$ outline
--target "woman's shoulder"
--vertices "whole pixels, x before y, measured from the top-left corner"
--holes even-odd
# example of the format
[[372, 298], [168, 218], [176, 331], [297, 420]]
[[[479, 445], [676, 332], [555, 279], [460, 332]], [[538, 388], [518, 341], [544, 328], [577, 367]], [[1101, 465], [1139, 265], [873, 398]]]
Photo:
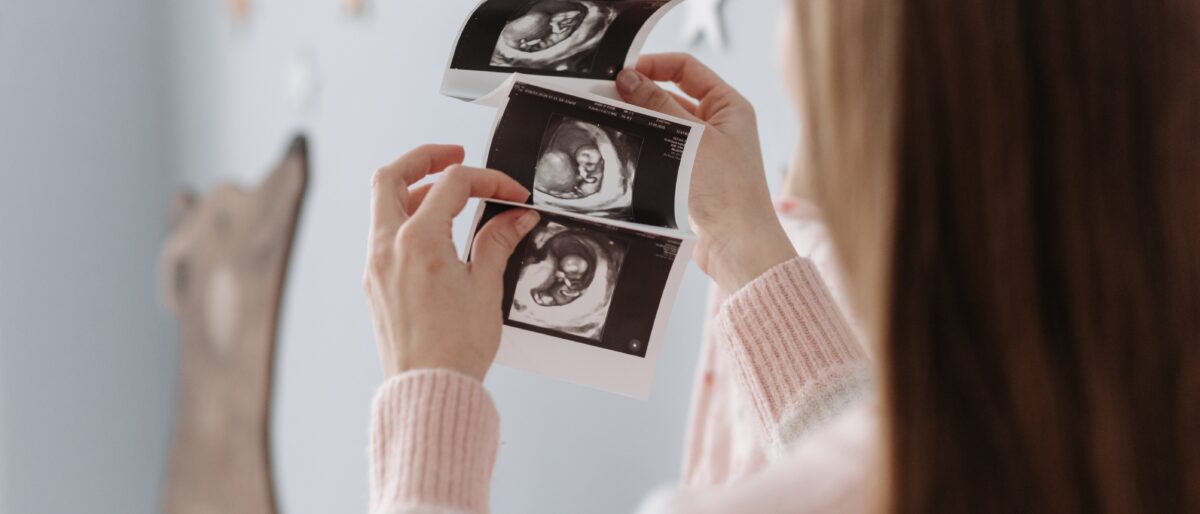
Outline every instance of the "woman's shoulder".
[[765, 513], [799, 513], [822, 512], [857, 513], [871, 510], [882, 462], [879, 443], [880, 437], [878, 401], [870, 400], [858, 404], [796, 444], [787, 455], [755, 475], [727, 487], [684, 489], [656, 494], [647, 499], [638, 514], [707, 514], [748, 512]]

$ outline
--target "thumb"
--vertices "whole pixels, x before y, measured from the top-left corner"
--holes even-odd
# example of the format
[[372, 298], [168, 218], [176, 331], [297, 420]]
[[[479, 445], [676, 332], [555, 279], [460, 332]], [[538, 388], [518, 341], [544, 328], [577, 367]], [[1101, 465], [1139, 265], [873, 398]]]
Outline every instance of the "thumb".
[[540, 217], [536, 211], [514, 208], [496, 216], [485, 224], [476, 235], [471, 253], [472, 268], [476, 269], [480, 268], [489, 273], [501, 274], [505, 270], [508, 259], [518, 244], [538, 222]]
[[672, 95], [640, 72], [632, 69], [625, 69], [618, 74], [616, 84], [618, 91], [625, 101], [635, 105], [688, 120], [695, 121], [700, 121], [676, 101]]

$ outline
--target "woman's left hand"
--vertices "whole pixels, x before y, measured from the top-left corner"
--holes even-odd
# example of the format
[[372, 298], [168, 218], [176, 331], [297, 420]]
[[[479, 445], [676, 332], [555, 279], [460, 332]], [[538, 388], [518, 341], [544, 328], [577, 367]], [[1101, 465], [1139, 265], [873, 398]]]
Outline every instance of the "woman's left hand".
[[[411, 151], [377, 172], [373, 179], [372, 219], [368, 247], [368, 259], [363, 282], [370, 306], [384, 372], [387, 377], [412, 369], [439, 368], [455, 370], [482, 380], [494, 359], [500, 339], [503, 273], [512, 251], [539, 219], [534, 211], [514, 208], [490, 220], [476, 236], [470, 264], [459, 260], [451, 235], [452, 219], [464, 208], [470, 196], [524, 202], [530, 193], [513, 179], [498, 171], [461, 166], [464, 150], [459, 146], [427, 145]], [[422, 177], [444, 170], [443, 177], [435, 183], [412, 187]]]
[[[621, 71], [616, 81], [617, 89], [627, 102], [705, 125], [691, 180], [688, 205], [690, 222], [698, 237], [695, 256], [697, 264], [726, 294], [732, 294], [771, 268], [796, 256], [796, 252], [783, 229], [774, 208], [765, 175], [754, 108], [746, 99], [711, 70], [686, 53], [642, 55], [635, 69]], [[688, 98], [671, 93], [654, 82], [673, 81]]]

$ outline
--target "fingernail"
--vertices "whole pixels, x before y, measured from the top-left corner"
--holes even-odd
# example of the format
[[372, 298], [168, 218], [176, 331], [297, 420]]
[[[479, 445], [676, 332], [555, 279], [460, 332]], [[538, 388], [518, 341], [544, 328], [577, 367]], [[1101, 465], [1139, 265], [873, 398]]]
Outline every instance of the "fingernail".
[[617, 86], [619, 90], [626, 93], [634, 91], [640, 84], [642, 79], [640, 75], [637, 71], [629, 69], [624, 69], [618, 74], [617, 81]]
[[539, 214], [536, 211], [528, 210], [516, 220], [516, 228], [522, 233], [527, 232], [533, 228], [538, 222], [540, 218]]

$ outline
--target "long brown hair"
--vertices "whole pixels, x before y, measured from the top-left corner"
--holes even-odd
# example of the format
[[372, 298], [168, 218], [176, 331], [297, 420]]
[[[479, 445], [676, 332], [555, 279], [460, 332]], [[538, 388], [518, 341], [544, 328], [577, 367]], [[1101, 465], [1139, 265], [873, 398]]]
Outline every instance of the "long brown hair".
[[887, 504], [896, 512], [1200, 512], [1200, 3], [1195, 0], [1116, 1], [800, 0], [797, 4], [805, 63], [812, 155], [819, 191], [856, 305], [871, 324], [878, 346], [889, 439]]

